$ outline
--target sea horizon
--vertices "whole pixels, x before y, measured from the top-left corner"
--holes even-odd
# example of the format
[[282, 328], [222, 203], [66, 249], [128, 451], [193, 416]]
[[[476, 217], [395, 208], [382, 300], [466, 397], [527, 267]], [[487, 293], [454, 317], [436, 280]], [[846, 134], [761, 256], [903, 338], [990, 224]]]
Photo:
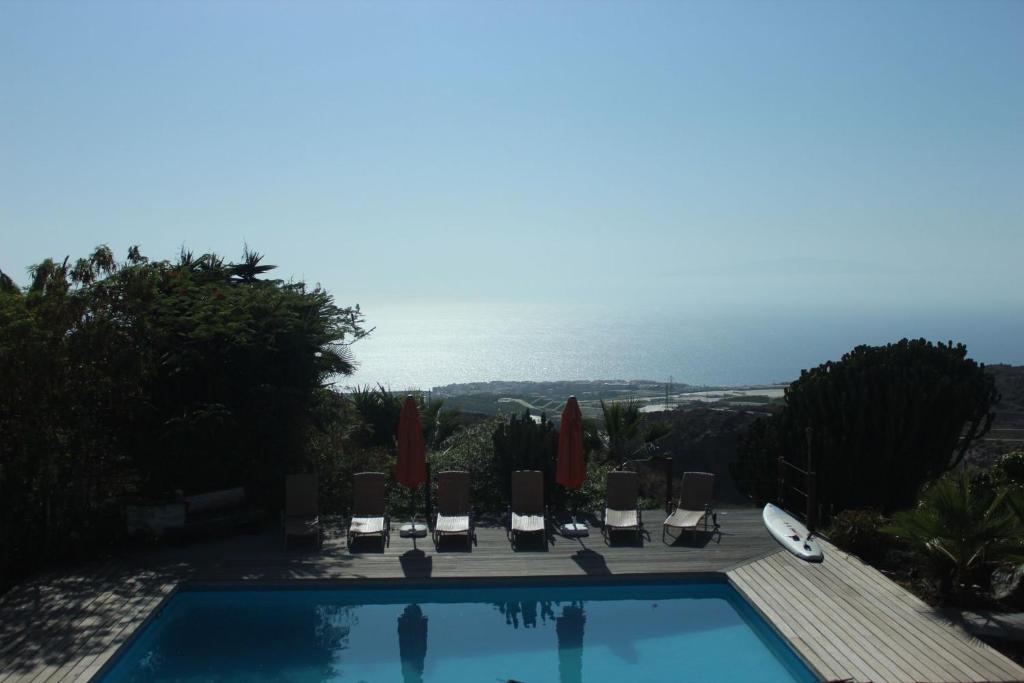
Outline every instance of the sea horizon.
[[817, 311], [777, 313], [752, 310], [732, 313], [696, 312], [668, 312], [659, 308], [617, 308], [614, 313], [591, 306], [413, 302], [366, 307], [367, 323], [375, 331], [350, 347], [358, 367], [355, 373], [336, 382], [340, 388], [379, 384], [397, 391], [481, 382], [652, 381], [701, 386], [738, 386], [784, 384], [798, 378], [801, 371], [840, 357], [860, 344], [879, 345], [910, 337], [966, 344], [969, 357], [984, 364], [1024, 365], [1024, 316], [1007, 311], [964, 311], [832, 313]]

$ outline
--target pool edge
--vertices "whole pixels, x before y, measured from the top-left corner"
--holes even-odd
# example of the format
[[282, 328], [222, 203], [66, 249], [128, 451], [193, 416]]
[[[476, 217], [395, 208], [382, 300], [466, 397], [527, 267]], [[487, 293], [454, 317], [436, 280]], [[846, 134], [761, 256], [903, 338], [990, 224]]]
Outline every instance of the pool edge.
[[219, 580], [187, 579], [177, 582], [173, 587], [133, 629], [129, 636], [114, 650], [89, 677], [75, 679], [87, 683], [99, 683], [102, 679], [175, 596], [184, 591], [223, 590], [253, 590], [282, 588], [314, 590], [338, 586], [376, 588], [399, 585], [418, 588], [442, 586], [448, 584], [513, 587], [519, 585], [555, 585], [564, 584], [613, 585], [619, 583], [656, 583], [668, 581], [709, 582], [725, 584], [732, 588], [813, 675], [820, 681], [828, 680], [780, 630], [773, 620], [761, 610], [744, 590], [732, 580], [727, 571], [695, 572], [626, 573], [603, 575], [551, 575], [535, 576], [519, 575], [503, 577], [493, 576], [410, 578], [370, 578], [366, 577], [315, 579], [235, 579]]
[[826, 681], [830, 680], [817, 667], [804, 656], [803, 652], [782, 633], [779, 627], [771, 617], [765, 613], [744, 589], [734, 581], [728, 572], [719, 572], [733, 589], [742, 597], [745, 602], [762, 620], [790, 649], [809, 670], [817, 677], [818, 681]]

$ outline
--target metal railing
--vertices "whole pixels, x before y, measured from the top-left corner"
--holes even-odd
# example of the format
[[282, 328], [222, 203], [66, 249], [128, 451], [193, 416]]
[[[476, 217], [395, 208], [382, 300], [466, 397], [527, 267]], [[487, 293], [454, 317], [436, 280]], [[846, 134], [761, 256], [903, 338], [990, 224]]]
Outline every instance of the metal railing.
[[[805, 501], [805, 521], [809, 531], [815, 532], [819, 519], [819, 509], [817, 497], [817, 474], [814, 467], [813, 431], [809, 427], [806, 431], [807, 447], [807, 468], [805, 469], [787, 460], [782, 455], [778, 459], [778, 503], [780, 507], [786, 508], [786, 491], [798, 493]], [[804, 490], [800, 489], [796, 485], [787, 482], [787, 470], [792, 470], [804, 477]]]

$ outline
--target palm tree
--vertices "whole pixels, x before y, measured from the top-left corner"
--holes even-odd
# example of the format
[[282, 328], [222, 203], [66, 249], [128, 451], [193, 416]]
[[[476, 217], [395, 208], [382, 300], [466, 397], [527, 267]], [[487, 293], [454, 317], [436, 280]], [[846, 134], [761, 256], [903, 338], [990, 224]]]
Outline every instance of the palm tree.
[[457, 411], [443, 409], [445, 400], [441, 398], [426, 399], [421, 393], [419, 397], [419, 408], [425, 441], [431, 450], [435, 450], [462, 427], [459, 421]]
[[395, 432], [401, 411], [401, 398], [378, 383], [377, 387], [357, 387], [351, 392], [349, 399], [360, 419], [360, 425], [355, 434], [358, 444], [364, 447], [389, 447], [394, 445]]
[[603, 400], [600, 401], [604, 424], [604, 436], [605, 446], [617, 466], [621, 465], [634, 448], [640, 432], [640, 419], [639, 402], [632, 397], [624, 401], [612, 401], [607, 403]]
[[231, 275], [239, 281], [249, 283], [255, 282], [259, 276], [276, 268], [276, 266], [272, 265], [261, 264], [264, 255], [249, 249], [247, 245], [243, 250], [243, 254], [241, 262], [229, 265], [228, 270]]
[[968, 469], [959, 469], [941, 477], [925, 489], [916, 508], [893, 514], [892, 524], [882, 530], [906, 541], [929, 559], [929, 570], [936, 575], [940, 594], [959, 593], [962, 586], [977, 577], [986, 580], [991, 576], [982, 574], [999, 566], [1021, 561], [1024, 526], [1012, 509], [1006, 503], [1007, 489], [993, 490], [978, 485]]
[[[655, 443], [672, 432], [671, 424], [663, 421], [652, 422], [645, 425], [640, 412], [640, 402], [632, 397], [624, 401], [600, 402], [603, 416], [604, 432], [600, 435], [600, 444], [605, 447], [616, 466], [622, 465], [627, 459], [638, 454], [644, 448], [657, 450]], [[587, 431], [587, 421], [584, 421], [585, 435], [589, 444], [593, 438]]]

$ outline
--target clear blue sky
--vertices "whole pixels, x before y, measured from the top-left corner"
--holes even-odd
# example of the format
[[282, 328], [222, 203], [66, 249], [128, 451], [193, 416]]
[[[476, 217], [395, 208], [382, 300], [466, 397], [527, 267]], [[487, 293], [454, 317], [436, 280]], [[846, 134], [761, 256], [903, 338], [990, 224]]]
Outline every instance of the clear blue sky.
[[181, 246], [237, 256], [245, 241], [281, 267], [280, 274], [324, 283], [344, 303], [378, 304], [413, 293], [424, 299], [535, 299], [550, 295], [582, 301], [642, 297], [684, 307], [974, 307], [1024, 305], [1024, 2], [954, 2], [407, 3], [3, 2], [0, 17], [0, 269], [25, 282], [24, 268], [46, 256], [83, 255], [102, 242], [122, 253], [135, 242], [151, 257], [172, 258]]

